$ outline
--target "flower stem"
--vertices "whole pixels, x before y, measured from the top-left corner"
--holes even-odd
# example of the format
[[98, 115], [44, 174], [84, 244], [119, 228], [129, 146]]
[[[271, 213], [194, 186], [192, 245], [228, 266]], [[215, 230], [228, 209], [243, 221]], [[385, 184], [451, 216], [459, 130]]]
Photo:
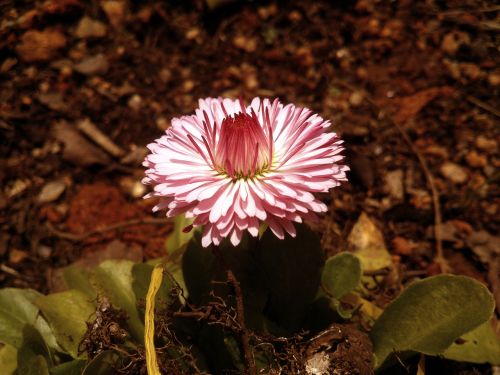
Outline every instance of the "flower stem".
[[212, 246], [212, 250], [215, 257], [226, 272], [227, 279], [234, 289], [236, 304], [236, 318], [241, 331], [240, 336], [240, 346], [244, 356], [245, 366], [245, 374], [252, 375], [256, 375], [257, 373], [256, 366], [250, 344], [250, 335], [245, 323], [243, 296], [240, 284], [233, 272], [228, 266], [218, 246]]

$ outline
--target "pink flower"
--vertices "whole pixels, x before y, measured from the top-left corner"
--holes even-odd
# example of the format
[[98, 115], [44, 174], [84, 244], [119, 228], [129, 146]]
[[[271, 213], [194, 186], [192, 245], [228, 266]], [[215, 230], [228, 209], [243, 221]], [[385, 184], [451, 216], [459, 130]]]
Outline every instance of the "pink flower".
[[145, 197], [157, 196], [165, 199], [153, 209], [168, 209], [167, 216], [171, 217], [183, 213], [189, 218], [194, 218], [193, 226], [203, 226], [202, 245], [206, 247], [213, 243], [217, 245], [227, 236], [235, 246], [239, 243], [245, 230], [257, 237], [261, 221], [265, 222], [276, 236], [283, 240], [286, 231], [293, 237], [296, 233], [293, 222], [301, 223], [303, 218], [316, 219], [315, 212], [325, 212], [328, 208], [311, 193], [324, 192], [346, 180], [347, 166], [338, 163], [343, 159], [341, 141], [335, 133], [325, 132], [330, 123], [308, 109], [289, 104], [284, 106], [277, 100], [254, 98], [248, 107], [240, 100], [207, 98], [199, 100], [199, 107], [193, 115], [172, 119], [172, 125], [163, 136], [147, 146], [151, 151], [144, 161], [144, 166], [148, 167], [143, 183], [154, 185], [154, 191]]

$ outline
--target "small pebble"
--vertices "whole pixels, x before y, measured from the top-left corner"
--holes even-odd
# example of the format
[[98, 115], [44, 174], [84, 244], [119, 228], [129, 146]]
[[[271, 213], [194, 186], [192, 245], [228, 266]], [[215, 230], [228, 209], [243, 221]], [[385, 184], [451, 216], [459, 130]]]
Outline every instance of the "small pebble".
[[488, 75], [488, 80], [489, 84], [493, 86], [497, 86], [500, 85], [500, 73], [492, 73]]
[[488, 162], [486, 157], [484, 155], [480, 154], [475, 151], [470, 151], [466, 156], [465, 158], [467, 162], [468, 165], [474, 168], [482, 168], [486, 166]]
[[445, 52], [451, 55], [455, 54], [461, 45], [470, 43], [470, 38], [468, 34], [464, 32], [457, 31], [453, 31], [445, 35], [441, 45], [441, 49]]
[[142, 99], [140, 95], [136, 94], [133, 94], [128, 101], [128, 107], [135, 111], [139, 111], [141, 109], [142, 105]]
[[457, 164], [450, 162], [446, 162], [441, 166], [440, 171], [443, 176], [450, 181], [455, 184], [461, 184], [465, 182], [468, 178], [467, 172], [462, 167]]
[[397, 236], [399, 237], [395, 237], [392, 241], [393, 248], [395, 253], [401, 255], [407, 256], [411, 255], [412, 252], [414, 247], [409, 241], [402, 237]]
[[186, 39], [191, 40], [193, 40], [197, 38], [200, 34], [200, 29], [196, 27], [192, 27], [194, 28], [189, 29], [185, 34]]
[[90, 38], [92, 37], [97, 38], [102, 37], [106, 35], [106, 25], [99, 21], [93, 19], [89, 17], [85, 16], [80, 21], [75, 31], [75, 35], [79, 38]]
[[157, 128], [163, 131], [164, 131], [170, 127], [170, 124], [168, 120], [164, 117], [159, 117], [156, 121]]
[[18, 264], [28, 257], [28, 253], [22, 250], [15, 249], [11, 249], [9, 255], [9, 262], [12, 264]]
[[250, 53], [255, 52], [255, 51], [257, 47], [257, 39], [252, 37], [248, 37], [241, 35], [240, 35], [233, 38], [233, 44], [238, 48], [245, 51]]
[[475, 144], [477, 148], [490, 154], [496, 152], [498, 145], [496, 140], [491, 138], [488, 138], [484, 136], [481, 135], [477, 137]]
[[37, 201], [42, 204], [52, 202], [58, 199], [64, 191], [66, 189], [66, 185], [61, 181], [53, 181], [46, 184], [42, 189], [38, 196]]
[[359, 92], [354, 92], [350, 95], [349, 99], [349, 103], [354, 107], [357, 107], [361, 105], [363, 101], [363, 95]]
[[195, 82], [191, 80], [185, 80], [182, 85], [183, 92], [188, 93], [194, 88], [195, 84]]
[[90, 56], [85, 58], [79, 63], [74, 66], [74, 70], [84, 75], [89, 75], [87, 76], [98, 74], [102, 74], [107, 72], [109, 68], [109, 64], [107, 58], [101, 53], [94, 56]]
[[397, 200], [402, 200], [404, 197], [403, 181], [404, 173], [401, 169], [392, 171], [386, 173], [385, 180], [385, 185], [386, 189], [391, 197]]
[[40, 257], [44, 259], [48, 259], [51, 257], [52, 253], [52, 248], [49, 247], [44, 245], [40, 245], [37, 249], [37, 252]]

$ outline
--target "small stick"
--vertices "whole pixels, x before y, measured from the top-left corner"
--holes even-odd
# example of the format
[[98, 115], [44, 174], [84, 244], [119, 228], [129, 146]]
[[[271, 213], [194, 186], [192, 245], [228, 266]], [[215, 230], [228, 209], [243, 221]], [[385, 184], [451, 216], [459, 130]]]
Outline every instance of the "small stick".
[[240, 338], [242, 351], [243, 351], [246, 367], [246, 373], [250, 375], [256, 375], [257, 373], [256, 367], [250, 345], [250, 339], [248, 330], [245, 323], [243, 297], [240, 285], [233, 272], [227, 265], [224, 259], [223, 255], [218, 246], [213, 246], [212, 249], [215, 256], [226, 271], [228, 281], [232, 284], [235, 293], [236, 305], [236, 310], [237, 314], [236, 318], [241, 329], [241, 336]]
[[471, 96], [467, 96], [466, 99], [473, 104], [482, 109], [500, 118], [500, 111], [493, 107], [487, 103], [476, 98]]
[[167, 219], [159, 218], [148, 218], [144, 219], [134, 219], [122, 222], [117, 223], [101, 229], [96, 229], [80, 235], [67, 232], [61, 231], [52, 226], [53, 225], [47, 222], [47, 227], [49, 231], [58, 237], [72, 241], [77, 242], [85, 240], [87, 238], [97, 234], [101, 234], [133, 225], [147, 224], [156, 225], [160, 225], [168, 223]]
[[126, 153], [117, 145], [105, 134], [99, 129], [88, 119], [83, 120], [78, 122], [77, 127], [82, 132], [93, 141], [103, 149], [111, 155], [115, 157], [121, 157]]

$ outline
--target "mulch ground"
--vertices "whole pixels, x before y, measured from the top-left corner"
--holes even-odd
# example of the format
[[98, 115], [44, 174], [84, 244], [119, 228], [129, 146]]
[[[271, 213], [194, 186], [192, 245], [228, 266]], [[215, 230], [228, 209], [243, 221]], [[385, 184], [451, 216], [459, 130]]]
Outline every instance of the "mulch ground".
[[[320, 225], [326, 250], [332, 254], [345, 249], [347, 235], [362, 211], [368, 214], [383, 232], [385, 240], [402, 275], [399, 282], [409, 279], [405, 275], [433, 275], [441, 271], [436, 259], [436, 242], [440, 242], [452, 272], [471, 276], [490, 286], [500, 306], [499, 263], [499, 136], [500, 51], [499, 46], [500, 7], [480, 0], [414, 2], [344, 1], [237, 1], [210, 11], [204, 1], [100, 1], [0, 1], [0, 282], [2, 286], [30, 287], [48, 293], [52, 270], [97, 253], [109, 251], [116, 257], [125, 256], [133, 249], [144, 259], [161, 256], [169, 225], [150, 212], [154, 202], [141, 199], [146, 190], [140, 183], [145, 146], [168, 128], [171, 117], [192, 112], [201, 96], [275, 97], [311, 108], [333, 122], [333, 129], [345, 139], [351, 181], [323, 197], [331, 209]], [[441, 238], [436, 239], [434, 225], [441, 220]], [[433, 200], [438, 202], [438, 216]]]

